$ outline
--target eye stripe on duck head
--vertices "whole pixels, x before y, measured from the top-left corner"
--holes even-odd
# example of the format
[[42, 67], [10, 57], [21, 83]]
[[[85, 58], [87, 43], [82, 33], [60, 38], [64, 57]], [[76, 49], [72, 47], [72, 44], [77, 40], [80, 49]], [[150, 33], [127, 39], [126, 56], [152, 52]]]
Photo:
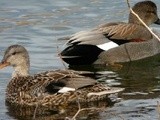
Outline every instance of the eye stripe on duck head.
[[22, 52], [15, 52], [15, 51], [12, 53], [6, 54], [6, 57], [5, 55], [2, 61], [3, 62], [7, 61], [7, 59], [8, 59], [12, 56], [14, 56]]
[[5, 52], [4, 55], [5, 55], [3, 59], [5, 61], [6, 60], [10, 57], [14, 55], [16, 55], [20, 53], [22, 53], [27, 50], [19, 45], [13, 45], [9, 47], [8, 48]]

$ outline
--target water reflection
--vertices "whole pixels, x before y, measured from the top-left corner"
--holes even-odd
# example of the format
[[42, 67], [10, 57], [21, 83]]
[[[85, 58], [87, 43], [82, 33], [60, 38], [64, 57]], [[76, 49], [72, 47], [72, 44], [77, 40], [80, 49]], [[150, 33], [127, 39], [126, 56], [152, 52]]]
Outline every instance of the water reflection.
[[[110, 66], [106, 67], [107, 66], [94, 66], [88, 67], [80, 66], [69, 67], [72, 69], [79, 70], [83, 70], [98, 71], [103, 71], [104, 73], [104, 75], [102, 76], [98, 76], [102, 79], [99, 80], [108, 84], [110, 83], [111, 86], [119, 86], [127, 88], [124, 90], [127, 92], [144, 92], [151, 93], [155, 91], [158, 92], [160, 87], [160, 81], [159, 77], [160, 73], [160, 65], [159, 61], [160, 59], [159, 55], [157, 55], [146, 59], [133, 62], [125, 63], [121, 64], [124, 66], [120, 69], [116, 69]], [[116, 81], [117, 83], [117, 84], [115, 83]]]
[[132, 98], [133, 99], [123, 101], [123, 102], [117, 104], [112, 108], [106, 109], [108, 110], [104, 113], [101, 113], [102, 119], [103, 120], [107, 119], [108, 120], [120, 119], [137, 120], [158, 120], [159, 118], [157, 107], [157, 101], [159, 101], [159, 99], [138, 99], [140, 100], [136, 99]]
[[[46, 108], [38, 106], [36, 108], [34, 107], [27, 107], [13, 106], [7, 103], [6, 104], [8, 111], [8, 115], [13, 117], [14, 118], [21, 120], [30, 120], [34, 118], [34, 119], [39, 120], [53, 120], [57, 119], [60, 120], [60, 119], [64, 120], [66, 118], [73, 118], [76, 113], [77, 113], [78, 109], [78, 105], [77, 103], [73, 103], [70, 105], [66, 107], [64, 106], [59, 107], [57, 111], [57, 108], [55, 106], [48, 108]], [[81, 109], [86, 108], [88, 108], [88, 110], [85, 110], [81, 112], [77, 115], [78, 119], [90, 119], [91, 116], [96, 116], [100, 113], [99, 112], [105, 111], [106, 108], [109, 107], [113, 106], [114, 102], [110, 101], [110, 99], [105, 99], [105, 100], [98, 102], [91, 102], [86, 104], [84, 103], [80, 103]], [[90, 110], [89, 109], [89, 108], [94, 108]]]
[[106, 112], [102, 112], [101, 115], [101, 119], [113, 120], [116, 119], [126, 119], [133, 120], [137, 119], [139, 120], [154, 119], [158, 119], [157, 102], [158, 100], [159, 102], [160, 94], [160, 63], [160, 59], [159, 55], [156, 55], [156, 56], [148, 58], [144, 60], [141, 60], [133, 62], [122, 64], [123, 66], [122, 68], [117, 70], [117, 69], [111, 67], [101, 66], [97, 66], [87, 67], [84, 69], [84, 66], [79, 67], [75, 66], [71, 68], [74, 69], [97, 71], [101, 71], [105, 73], [103, 76], [98, 76], [97, 79], [101, 82], [107, 83], [111, 86], [115, 86], [124, 87], [125, 89], [120, 96], [121, 97], [123, 98], [123, 101], [114, 105], [115, 106], [109, 109], [106, 109]]

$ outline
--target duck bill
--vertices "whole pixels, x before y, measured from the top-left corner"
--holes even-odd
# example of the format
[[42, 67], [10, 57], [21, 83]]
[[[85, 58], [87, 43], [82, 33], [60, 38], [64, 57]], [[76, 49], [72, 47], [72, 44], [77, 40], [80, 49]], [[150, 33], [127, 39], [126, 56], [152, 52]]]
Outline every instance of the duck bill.
[[156, 24], [160, 25], [160, 19], [158, 17], [157, 21], [153, 22]]
[[0, 65], [0, 69], [4, 69], [2, 68], [9, 66], [11, 64], [8, 62], [1, 62]]

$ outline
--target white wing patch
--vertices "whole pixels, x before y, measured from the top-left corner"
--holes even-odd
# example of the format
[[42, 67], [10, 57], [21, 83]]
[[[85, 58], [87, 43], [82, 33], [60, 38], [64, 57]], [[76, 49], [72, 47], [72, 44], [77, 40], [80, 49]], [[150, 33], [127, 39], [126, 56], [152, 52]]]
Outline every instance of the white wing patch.
[[75, 88], [64, 87], [57, 92], [59, 93], [65, 93], [71, 91], [75, 91]]
[[120, 46], [119, 45], [113, 42], [110, 42], [106, 43], [98, 45], [96, 46], [99, 47], [101, 49], [106, 51], [112, 48], [116, 47]]

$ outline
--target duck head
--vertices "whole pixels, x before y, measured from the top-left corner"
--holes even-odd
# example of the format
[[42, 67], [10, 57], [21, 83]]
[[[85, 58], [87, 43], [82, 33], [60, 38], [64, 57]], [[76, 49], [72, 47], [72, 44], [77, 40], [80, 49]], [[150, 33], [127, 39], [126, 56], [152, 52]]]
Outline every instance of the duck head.
[[[154, 23], [157, 24], [159, 24], [160, 26], [160, 20], [157, 14], [157, 7], [155, 3], [151, 1], [141, 1], [143, 2], [139, 2], [134, 5], [132, 9], [133, 9], [133, 10], [143, 21], [144, 22], [145, 22], [147, 26], [148, 24], [148, 26]], [[137, 18], [134, 14], [130, 13], [129, 16], [129, 23], [139, 24], [142, 25], [142, 24]]]
[[0, 64], [0, 69], [1, 69], [8, 66], [12, 66], [14, 69], [14, 73], [13, 71], [12, 77], [25, 76], [29, 75], [29, 69], [30, 65], [28, 52], [27, 51], [23, 46], [19, 45], [11, 45], [13, 46], [9, 46], [6, 50], [4, 54], [3, 58]]

